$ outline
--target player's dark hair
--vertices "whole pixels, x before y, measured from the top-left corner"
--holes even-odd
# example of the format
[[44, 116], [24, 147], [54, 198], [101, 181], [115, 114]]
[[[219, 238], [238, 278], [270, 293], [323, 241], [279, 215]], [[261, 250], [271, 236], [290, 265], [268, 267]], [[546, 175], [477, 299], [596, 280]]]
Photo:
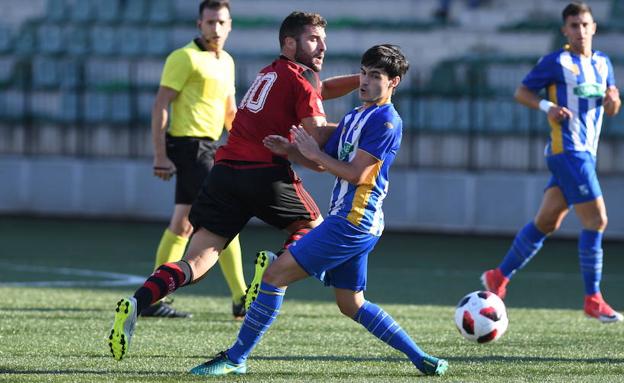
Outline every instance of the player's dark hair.
[[326, 20], [320, 15], [316, 13], [311, 13], [296, 11], [288, 15], [283, 21], [280, 27], [279, 34], [280, 49], [284, 46], [286, 37], [297, 38], [303, 33], [305, 26], [320, 27], [325, 28], [327, 24]]
[[593, 15], [590, 6], [583, 2], [571, 2], [566, 6], [562, 12], [562, 18], [564, 25], [567, 18], [571, 16], [577, 16], [583, 13], [588, 13]]
[[402, 78], [409, 69], [409, 63], [398, 46], [389, 44], [383, 44], [379, 45], [376, 45], [368, 49], [363, 55], [361, 61], [361, 65], [366, 67], [383, 69], [388, 75], [391, 78], [398, 76]]
[[199, 18], [201, 18], [203, 13], [204, 9], [218, 10], [222, 8], [227, 8], [228, 11], [230, 11], [230, 4], [229, 0], [204, 0], [200, 3], [199, 8]]

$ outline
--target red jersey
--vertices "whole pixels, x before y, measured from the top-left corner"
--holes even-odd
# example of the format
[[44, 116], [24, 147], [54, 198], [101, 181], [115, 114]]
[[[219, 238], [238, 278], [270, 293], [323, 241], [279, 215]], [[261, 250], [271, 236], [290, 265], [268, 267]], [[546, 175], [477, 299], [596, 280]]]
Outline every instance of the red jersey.
[[281, 56], [270, 65], [262, 69], [240, 103], [226, 144], [219, 148], [215, 156], [216, 161], [223, 160], [230, 160], [271, 163], [276, 155], [262, 145], [262, 140], [269, 135], [280, 135], [288, 138], [291, 126], [300, 124], [303, 118], [318, 116], [325, 116], [320, 91], [320, 81], [317, 73], [302, 65]]

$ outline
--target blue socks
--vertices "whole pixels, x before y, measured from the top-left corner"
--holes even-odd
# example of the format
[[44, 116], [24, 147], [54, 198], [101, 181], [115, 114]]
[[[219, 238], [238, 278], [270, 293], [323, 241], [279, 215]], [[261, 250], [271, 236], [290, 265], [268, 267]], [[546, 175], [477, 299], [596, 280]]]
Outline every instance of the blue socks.
[[244, 363], [251, 352], [271, 325], [279, 313], [285, 292], [286, 291], [263, 282], [260, 285], [258, 296], [251, 306], [245, 317], [236, 340], [230, 349], [226, 351], [227, 356], [229, 360], [237, 364]]
[[538, 229], [533, 222], [530, 222], [521, 229], [516, 236], [511, 247], [501, 263], [499, 267], [503, 275], [508, 278], [512, 276], [515, 272], [517, 270], [525, 266], [531, 259], [541, 248], [547, 235], [538, 230]]
[[404, 330], [403, 330], [395, 320], [380, 307], [370, 302], [365, 301], [364, 305], [360, 308], [353, 319], [362, 325], [372, 334], [390, 346], [406, 354], [411, 361], [419, 370], [424, 371], [423, 362], [423, 358], [430, 356], [420, 349]]
[[585, 295], [591, 295], [597, 293], [601, 290], [599, 287], [602, 275], [603, 255], [602, 245], [603, 232], [585, 230], [580, 231], [581, 232], [578, 244], [580, 268], [583, 277], [585, 288]]

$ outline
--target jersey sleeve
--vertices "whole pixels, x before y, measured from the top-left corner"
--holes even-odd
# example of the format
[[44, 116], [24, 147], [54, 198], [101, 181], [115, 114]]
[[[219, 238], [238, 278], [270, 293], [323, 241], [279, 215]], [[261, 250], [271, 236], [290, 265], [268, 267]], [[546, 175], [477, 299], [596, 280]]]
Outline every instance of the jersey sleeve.
[[173, 89], [179, 92], [182, 90], [192, 71], [192, 64], [190, 58], [187, 53], [180, 49], [173, 52], [168, 56], [164, 66], [161, 78], [160, 85]]
[[305, 118], [319, 116], [325, 117], [325, 113], [323, 108], [321, 96], [311, 83], [302, 76], [297, 76], [296, 80], [298, 83], [296, 95], [296, 107], [297, 119], [300, 121]]
[[521, 83], [531, 90], [537, 93], [538, 92], [554, 82], [555, 76], [555, 63], [552, 54], [541, 58], [538, 62], [526, 76]]
[[606, 56], [606, 61], [608, 69], [607, 79], [606, 80], [606, 85], [607, 87], [616, 86], [615, 79], [614, 71], [612, 63], [608, 56], [607, 58]]
[[400, 144], [401, 138], [402, 120], [395, 118], [389, 118], [389, 116], [381, 115], [369, 120], [363, 130], [359, 141], [358, 148], [365, 151], [379, 160], [383, 160], [387, 153], [393, 150], [398, 150]]

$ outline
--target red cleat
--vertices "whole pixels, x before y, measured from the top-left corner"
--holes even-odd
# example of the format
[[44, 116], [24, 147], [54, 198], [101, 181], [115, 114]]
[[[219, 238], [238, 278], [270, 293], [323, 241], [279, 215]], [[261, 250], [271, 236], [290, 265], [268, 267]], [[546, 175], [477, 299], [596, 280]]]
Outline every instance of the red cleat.
[[592, 295], [585, 295], [584, 308], [585, 315], [589, 317], [598, 319], [601, 323], [612, 323], [621, 321], [624, 319], [623, 315], [617, 312], [610, 307], [604, 300], [601, 293], [596, 293]]
[[481, 275], [481, 281], [483, 285], [486, 290], [494, 293], [504, 300], [506, 293], [506, 287], [509, 282], [509, 278], [505, 277], [502, 273], [499, 268], [488, 270]]

